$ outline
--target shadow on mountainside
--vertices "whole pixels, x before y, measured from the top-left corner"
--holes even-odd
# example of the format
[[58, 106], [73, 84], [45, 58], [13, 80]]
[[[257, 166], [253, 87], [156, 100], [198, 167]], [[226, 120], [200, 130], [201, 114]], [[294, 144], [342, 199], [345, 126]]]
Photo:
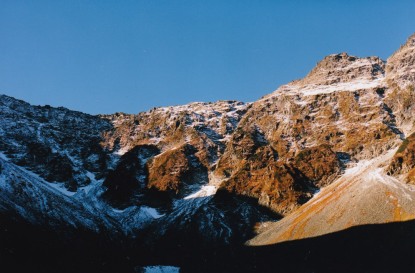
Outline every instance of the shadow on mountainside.
[[103, 145], [104, 140], [103, 136], [114, 130], [113, 124], [108, 120], [101, 117], [70, 110], [63, 107], [35, 106], [23, 101], [4, 95], [0, 95], [0, 126], [3, 132], [0, 136], [0, 151], [13, 163], [35, 173], [47, 181], [61, 184], [69, 191], [76, 192], [78, 188], [87, 186], [92, 182], [92, 178], [101, 179], [107, 175], [107, 170], [111, 168], [111, 155], [113, 151]]
[[[136, 272], [137, 266], [161, 264], [180, 266], [182, 272], [291, 272], [300, 273], [351, 272], [355, 273], [364, 272], [415, 272], [415, 221], [360, 226], [334, 233], [312, 238], [280, 243], [274, 245], [255, 247], [239, 245], [218, 248], [201, 245], [196, 241], [186, 245], [186, 249], [181, 248], [182, 242], [177, 241], [163, 248], [160, 244], [157, 249], [129, 244], [127, 237], [114, 240], [104, 234], [99, 235], [85, 230], [79, 230], [75, 233], [58, 231], [54, 232], [44, 227], [35, 227], [2, 214], [0, 218], [0, 250], [1, 272], [113, 272]], [[192, 237], [189, 233], [189, 243]]]
[[234, 253], [222, 253], [202, 266], [196, 262], [182, 265], [182, 272], [276, 272], [315, 273], [328, 272], [332, 273], [387, 272], [415, 272], [415, 261], [414, 257], [415, 249], [415, 221], [357, 226], [341, 231], [317, 237], [286, 242], [265, 246], [243, 246]]
[[276, 220], [282, 217], [267, 208], [258, 206], [256, 200], [248, 197], [234, 195], [223, 191], [212, 197], [203, 197], [181, 200], [183, 207], [154, 221], [150, 226], [140, 230], [136, 230], [134, 235], [126, 235], [121, 232], [110, 231], [97, 233], [90, 230], [81, 228], [75, 229], [67, 223], [33, 225], [19, 217], [14, 213], [0, 214], [0, 272], [110, 272], [136, 272], [140, 266], [163, 264], [180, 266], [190, 263], [194, 260], [201, 264], [202, 268], [208, 264], [210, 259], [215, 259], [217, 255], [224, 253], [236, 253], [246, 240], [254, 235], [254, 227], [257, 222], [267, 220]]
[[121, 246], [126, 242], [123, 240], [113, 240], [108, 236], [104, 234], [97, 234], [87, 230], [83, 230], [79, 229], [75, 231], [62, 226], [55, 230], [50, 227], [34, 225], [28, 223], [20, 218], [17, 218], [13, 215], [0, 214], [0, 272], [8, 273], [29, 272], [45, 273], [60, 272], [65, 273], [74, 272], [131, 272], [132, 265], [128, 259], [127, 249]]

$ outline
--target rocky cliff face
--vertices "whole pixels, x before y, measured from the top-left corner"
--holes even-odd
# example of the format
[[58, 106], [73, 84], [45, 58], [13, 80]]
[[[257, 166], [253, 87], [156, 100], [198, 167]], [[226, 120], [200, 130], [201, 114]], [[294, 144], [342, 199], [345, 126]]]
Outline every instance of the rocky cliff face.
[[405, 44], [400, 47], [387, 61], [386, 71], [387, 73], [387, 80], [388, 80], [398, 85], [399, 87], [404, 88], [409, 85], [413, 86], [415, 79], [415, 72], [414, 68], [415, 62], [415, 33], [409, 37]]
[[[222, 101], [215, 103], [193, 103], [188, 105], [155, 109], [136, 115], [118, 114], [102, 116], [92, 116], [62, 108], [55, 108], [48, 106], [36, 106], [2, 95], [0, 101], [2, 122], [0, 144], [3, 174], [0, 207], [8, 213], [12, 212], [33, 223], [60, 223], [67, 227], [66, 219], [70, 219], [70, 227], [96, 231], [104, 229], [115, 234], [143, 233], [147, 225], [176, 227], [178, 223], [194, 222], [195, 230], [204, 230], [208, 234], [223, 234], [226, 243], [236, 237], [247, 238], [251, 226], [258, 221], [275, 218], [271, 212], [260, 215], [252, 202], [234, 201], [227, 210], [233, 211], [232, 206], [238, 207], [244, 214], [232, 216], [233, 221], [250, 223], [246, 226], [237, 224], [239, 231], [227, 227], [236, 224], [225, 218], [216, 206], [226, 206], [212, 198], [217, 189], [213, 186], [208, 186], [210, 173], [215, 163], [222, 154], [230, 137], [249, 105], [233, 101]], [[213, 225], [209, 225], [200, 219], [214, 219]], [[65, 204], [56, 211], [51, 207], [60, 203]], [[219, 224], [226, 229], [226, 233], [217, 228]], [[28, 182], [20, 179], [24, 173]], [[65, 202], [76, 204], [67, 206]]]
[[264, 204], [283, 214], [289, 213], [308, 200], [317, 189], [330, 183], [340, 176], [348, 163], [374, 157], [383, 153], [398, 143], [403, 136], [396, 124], [396, 118], [383, 96], [388, 87], [385, 81], [384, 62], [377, 58], [357, 58], [343, 53], [328, 56], [315, 67], [303, 80], [295, 81], [278, 89], [273, 93], [254, 103], [241, 120], [223, 156], [218, 163], [216, 173], [225, 179], [224, 186], [228, 189], [237, 193], [256, 197]]
[[[338, 140], [339, 145], [332, 145], [332, 149], [347, 155], [351, 159], [344, 173], [329, 186], [324, 188], [307, 203], [290, 215], [277, 223], [271, 223], [265, 224], [259, 235], [248, 243], [255, 245], [271, 244], [283, 241], [311, 237], [341, 230], [358, 225], [404, 221], [415, 218], [415, 208], [413, 202], [413, 193], [415, 189], [406, 183], [413, 183], [414, 167], [413, 129], [414, 76], [415, 36], [411, 36], [403, 46], [389, 58], [385, 66], [380, 69], [361, 69], [365, 78], [369, 79], [370, 75], [374, 76], [374, 80], [357, 80], [364, 85], [359, 85], [360, 91], [353, 90], [356, 97], [356, 104], [350, 102], [346, 104], [350, 110], [347, 115], [349, 121], [354, 121], [348, 124], [343, 120], [340, 124], [348, 126], [340, 128], [346, 130], [344, 141]], [[353, 126], [356, 130], [358, 138], [351, 136]], [[344, 96], [344, 92], [337, 90], [335, 94]], [[324, 133], [326, 126], [321, 126], [320, 132]], [[366, 100], [368, 104], [361, 104]]]
[[[159, 108], [154, 108], [148, 112], [140, 113], [136, 115], [116, 114], [101, 117], [108, 120], [113, 124], [113, 129], [103, 133], [103, 148], [113, 152], [112, 156], [116, 159], [117, 155], [123, 158], [134, 147], [143, 147], [143, 145], [150, 145], [156, 148], [157, 152], [146, 158], [142, 166], [147, 173], [140, 178], [143, 186], [140, 194], [144, 191], [161, 192], [170, 199], [181, 198], [194, 192], [203, 185], [208, 183], [208, 177], [215, 163], [221, 156], [232, 133], [250, 105], [234, 101], [221, 101], [214, 103], [192, 103], [188, 105]], [[120, 194], [115, 191], [119, 188], [110, 185], [122, 183], [123, 179], [117, 179], [111, 183], [106, 181], [104, 185], [108, 185], [108, 189], [105, 195], [114, 200], [113, 204], [123, 202], [128, 205], [125, 201], [133, 199], [137, 193], [130, 190]], [[116, 175], [119, 171], [117, 166], [111, 175]]]
[[101, 132], [111, 129], [111, 124], [106, 120], [78, 112], [72, 111], [62, 107], [56, 108], [48, 106], [33, 106], [27, 103], [1, 94], [0, 99], [0, 150], [9, 157], [12, 162], [34, 172], [50, 182], [64, 183], [66, 188], [72, 191], [76, 191], [80, 187], [90, 184], [92, 175], [101, 178], [105, 176], [108, 168], [108, 162], [107, 155], [101, 145]]
[[107, 119], [113, 124], [114, 130], [104, 134], [105, 146], [107, 149], [114, 150], [121, 154], [138, 145], [146, 144], [155, 145], [162, 151], [166, 151], [186, 143], [193, 145], [198, 149], [197, 155], [207, 168], [218, 159], [223, 151], [227, 140], [250, 105], [234, 101], [220, 101], [215, 103], [192, 103], [188, 105], [170, 107], [154, 108], [148, 112], [140, 113], [136, 115], [129, 115], [120, 113], [113, 115], [102, 116], [102, 118]]
[[391, 56], [388, 60], [386, 68], [386, 80], [389, 88], [385, 94], [385, 100], [395, 115], [397, 123], [402, 130], [406, 135], [410, 135], [414, 129], [414, 115], [415, 109], [413, 105], [415, 88], [415, 40], [415, 35], [412, 35], [403, 46]]
[[[133, 237], [157, 231], [151, 244], [175, 246], [180, 239], [190, 246], [193, 240], [229, 244], [233, 242], [241, 243], [251, 235], [256, 222], [286, 218], [276, 223], [268, 223], [260, 227], [261, 235], [251, 244], [263, 244], [318, 235], [356, 225], [413, 219], [415, 210], [411, 202], [415, 171], [414, 148], [415, 36], [411, 36], [405, 44], [385, 62], [376, 57], [360, 58], [343, 53], [326, 56], [304, 79], [291, 82], [253, 103], [226, 101], [157, 108], [135, 115], [121, 113], [93, 116], [66, 109], [32, 105], [4, 95], [0, 96], [0, 149], [1, 153], [0, 192], [0, 210], [14, 213], [33, 222], [70, 222], [72, 227], [111, 231]], [[373, 205], [382, 209], [376, 213], [369, 212]], [[58, 204], [64, 204], [58, 209], [51, 209]]]
[[407, 182], [413, 184], [415, 183], [415, 134], [412, 134], [404, 140], [398, 149], [391, 162], [388, 169], [388, 174], [397, 177], [401, 179], [401, 181]]

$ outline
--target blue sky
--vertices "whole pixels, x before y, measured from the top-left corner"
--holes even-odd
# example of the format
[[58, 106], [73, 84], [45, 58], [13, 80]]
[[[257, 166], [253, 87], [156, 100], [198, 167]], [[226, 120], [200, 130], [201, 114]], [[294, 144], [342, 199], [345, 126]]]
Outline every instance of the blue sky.
[[137, 113], [158, 106], [176, 105], [197, 101], [236, 100], [253, 101], [274, 90], [280, 85], [304, 76], [321, 59], [328, 54], [344, 52], [361, 57], [375, 55], [385, 59], [397, 49], [415, 29], [415, 1], [327, 1], [246, 1], [242, 0], [180, 1], [138, 1], [73, 0], [36, 1], [0, 0], [0, 92], [35, 104], [61, 106], [93, 114], [118, 112]]

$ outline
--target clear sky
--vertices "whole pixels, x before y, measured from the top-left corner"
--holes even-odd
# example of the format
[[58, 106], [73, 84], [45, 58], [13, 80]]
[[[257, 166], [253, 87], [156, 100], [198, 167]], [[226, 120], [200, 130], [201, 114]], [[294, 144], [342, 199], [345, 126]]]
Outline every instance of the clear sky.
[[350, 0], [346, 1], [305, 1], [228, 0], [190, 1], [149, 1], [61, 0], [41, 1], [0, 0], [0, 92], [35, 104], [59, 106], [94, 114], [119, 112], [136, 113], [157, 106], [177, 105], [197, 101], [236, 100], [253, 101], [274, 90], [280, 85], [304, 76], [321, 59], [328, 54], [344, 52], [361, 57], [375, 55], [385, 59], [397, 49], [415, 29], [415, 1]]

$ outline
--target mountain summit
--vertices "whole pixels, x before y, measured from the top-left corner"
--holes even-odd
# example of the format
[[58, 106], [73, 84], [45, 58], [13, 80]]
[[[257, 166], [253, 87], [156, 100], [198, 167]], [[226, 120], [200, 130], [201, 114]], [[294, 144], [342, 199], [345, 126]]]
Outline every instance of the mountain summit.
[[362, 80], [374, 80], [384, 75], [385, 62], [377, 57], [360, 58], [346, 54], [348, 53], [341, 53], [327, 56], [321, 61], [317, 65], [304, 79], [300, 80], [295, 83], [302, 85], [302, 86], [310, 84], [321, 85], [330, 85], [340, 83], [348, 83], [359, 79]]
[[407, 42], [387, 60], [387, 68], [386, 66], [387, 77], [391, 83], [389, 84], [397, 84], [400, 88], [404, 88], [408, 86], [414, 86], [415, 76], [415, 34], [408, 38]]

